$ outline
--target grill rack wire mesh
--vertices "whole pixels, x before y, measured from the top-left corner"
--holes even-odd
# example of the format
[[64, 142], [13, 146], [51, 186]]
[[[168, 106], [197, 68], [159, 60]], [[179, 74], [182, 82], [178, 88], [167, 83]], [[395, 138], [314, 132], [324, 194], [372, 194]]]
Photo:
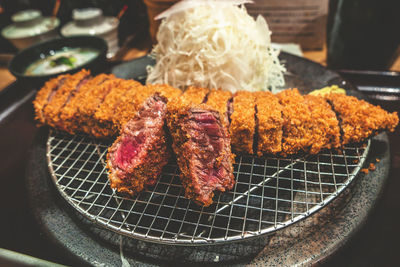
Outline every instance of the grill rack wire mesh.
[[47, 159], [51, 177], [59, 192], [70, 205], [90, 220], [114, 232], [138, 239], [157, 243], [181, 245], [197, 245], [242, 240], [277, 231], [309, 216], [322, 208], [339, 195], [355, 178], [367, 156], [370, 143], [354, 146], [347, 146], [340, 154], [329, 150], [316, 155], [293, 158], [238, 156], [234, 165], [234, 172], [236, 183], [232, 191], [216, 194], [213, 205], [206, 207], [200, 207], [184, 197], [184, 191], [179, 179], [179, 171], [174, 158], [165, 166], [157, 184], [133, 198], [120, 195], [110, 188], [105, 167], [106, 152], [112, 142], [96, 140], [84, 135], [76, 135], [72, 136], [62, 132], [51, 130], [47, 142]]

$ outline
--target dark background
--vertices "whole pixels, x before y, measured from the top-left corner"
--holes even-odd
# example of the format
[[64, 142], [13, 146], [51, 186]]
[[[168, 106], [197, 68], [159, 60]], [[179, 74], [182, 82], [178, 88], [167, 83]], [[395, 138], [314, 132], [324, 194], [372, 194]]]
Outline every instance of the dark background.
[[[72, 10], [76, 8], [95, 7], [102, 8], [104, 16], [117, 16], [121, 9], [126, 5], [129, 7], [121, 18], [118, 30], [118, 34], [120, 45], [129, 36], [137, 34], [148, 28], [148, 23], [147, 18], [146, 7], [141, 0], [62, 0], [59, 9], [57, 16], [60, 20], [61, 26], [72, 20]], [[51, 16], [56, 0], [0, 0], [0, 29], [12, 23], [11, 16], [16, 12], [27, 9], [37, 9], [41, 11], [44, 16]], [[0, 53], [7, 52], [12, 53], [16, 52], [15, 48], [6, 40], [0, 35]]]

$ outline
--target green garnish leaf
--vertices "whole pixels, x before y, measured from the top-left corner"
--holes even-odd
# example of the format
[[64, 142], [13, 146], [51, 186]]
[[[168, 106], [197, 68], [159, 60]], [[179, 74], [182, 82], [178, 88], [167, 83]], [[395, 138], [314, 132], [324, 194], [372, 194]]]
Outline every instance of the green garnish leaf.
[[54, 59], [50, 62], [50, 66], [53, 67], [61, 65], [66, 65], [72, 67], [74, 67], [74, 63], [76, 62], [76, 58], [71, 56], [72, 57], [68, 57], [62, 56], [55, 59]]

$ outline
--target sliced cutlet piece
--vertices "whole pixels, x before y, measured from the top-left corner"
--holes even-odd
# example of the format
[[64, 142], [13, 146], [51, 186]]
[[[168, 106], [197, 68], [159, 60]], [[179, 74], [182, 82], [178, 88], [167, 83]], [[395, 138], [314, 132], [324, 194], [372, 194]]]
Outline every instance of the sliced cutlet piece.
[[117, 87], [122, 80], [117, 78], [113, 75], [109, 75], [107, 79], [105, 79], [102, 83], [92, 87], [85, 92], [84, 99], [90, 99], [90, 101], [85, 101], [83, 105], [78, 106], [78, 119], [80, 127], [81, 127], [81, 131], [90, 135], [94, 135], [92, 129], [98, 127], [99, 123], [95, 119], [95, 114], [98, 109], [105, 100], [106, 96], [110, 93], [112, 89]]
[[174, 110], [178, 111], [182, 107], [198, 105], [206, 101], [207, 96], [211, 90], [204, 88], [190, 86], [179, 97], [171, 99], [172, 100], [168, 102], [168, 110]]
[[133, 118], [126, 123], [121, 130], [121, 134], [109, 149], [107, 156], [107, 167], [109, 171], [109, 178], [111, 186], [119, 192], [127, 193], [133, 195], [143, 190], [146, 186], [150, 186], [155, 184], [164, 166], [168, 161], [171, 152], [167, 140], [165, 129], [165, 119], [167, 110], [165, 102], [167, 100], [157, 94], [148, 98]]
[[119, 129], [128, 121], [131, 119], [146, 99], [152, 95], [157, 93], [161, 96], [166, 98], [168, 102], [169, 101], [181, 95], [182, 91], [168, 85], [149, 85], [143, 86], [139, 83], [135, 81], [131, 81], [132, 85], [132, 88], [137, 88], [129, 91], [124, 97], [116, 111], [114, 122], [114, 126], [115, 126]]
[[256, 104], [256, 127], [257, 131], [256, 135], [257, 145], [257, 155], [260, 156], [268, 154], [276, 154], [281, 152], [282, 148], [283, 120], [282, 116], [282, 112], [283, 108], [279, 101], [278, 97], [268, 91], [263, 92], [258, 92], [254, 93]]
[[308, 152], [314, 141], [313, 130], [313, 120], [311, 112], [303, 97], [297, 89], [288, 89], [278, 93], [277, 96], [279, 99], [280, 103], [283, 107], [282, 111], [283, 123], [282, 154], [283, 156], [295, 154], [302, 152]]
[[41, 125], [45, 125], [46, 123], [45, 119], [44, 110], [46, 107], [48, 103], [52, 101], [52, 99], [57, 91], [70, 76], [69, 74], [65, 75], [60, 75], [55, 78], [51, 79], [45, 83], [43, 87], [37, 92], [35, 99], [33, 102], [33, 104], [35, 112], [35, 120]]
[[339, 121], [342, 132], [341, 140], [343, 145], [351, 143], [357, 143], [363, 141], [369, 137], [374, 135], [384, 130], [393, 131], [397, 125], [399, 120], [397, 112], [390, 113], [384, 110], [379, 106], [375, 106], [363, 100], [360, 100], [355, 97], [342, 94], [335, 94], [327, 94], [325, 97], [329, 102], [338, 116]]
[[173, 149], [176, 155], [179, 168], [181, 173], [180, 178], [185, 189], [185, 196], [193, 200], [200, 205], [209, 206], [212, 202], [213, 195], [216, 190], [223, 192], [231, 189], [235, 183], [233, 173], [233, 156], [231, 152], [230, 141], [228, 131], [221, 119], [219, 111], [211, 110], [207, 105], [191, 106], [184, 103], [181, 108], [174, 108], [171, 112], [168, 108], [167, 124], [173, 140]]
[[182, 94], [182, 90], [176, 88], [166, 84], [147, 84], [146, 87], [147, 87], [154, 92], [159, 94], [164, 97], [169, 101], [170, 101], [175, 98], [177, 98]]
[[52, 98], [52, 100], [48, 103], [44, 109], [44, 113], [45, 119], [48, 125], [55, 128], [59, 127], [61, 122], [60, 115], [62, 108], [72, 99], [79, 88], [85, 84], [90, 78], [90, 72], [86, 70], [82, 70], [66, 79], [63, 84], [56, 92]]
[[230, 116], [231, 122], [229, 130], [231, 136], [232, 150], [236, 152], [249, 154], [253, 154], [253, 143], [255, 131], [255, 97], [253, 93], [245, 91], [239, 91], [234, 94], [232, 106], [234, 111]]
[[311, 146], [309, 152], [311, 154], [315, 154], [319, 153], [322, 149], [332, 149], [340, 147], [340, 132], [339, 123], [335, 113], [331, 107], [325, 99], [321, 97], [312, 95], [305, 95], [304, 98], [306, 104], [309, 108], [311, 115], [313, 126], [311, 129], [313, 138]]
[[221, 90], [217, 90], [213, 89], [215, 90], [211, 90], [207, 97], [207, 99], [206, 104], [211, 108], [220, 112], [223, 123], [227, 126], [229, 125], [229, 121], [228, 116], [229, 118], [228, 109], [228, 103], [229, 101], [232, 97], [232, 93], [228, 91]]
[[103, 102], [99, 105], [94, 114], [90, 129], [91, 133], [94, 137], [101, 138], [106, 138], [114, 136], [117, 134], [117, 131], [113, 124], [113, 119], [115, 115], [116, 110], [120, 103], [123, 96], [127, 94], [129, 90], [132, 89], [126, 81], [121, 79], [114, 79], [104, 83], [103, 86], [110, 87], [110, 92], [106, 96]]
[[109, 79], [116, 77], [113, 75], [101, 74], [94, 77], [87, 82], [79, 88], [72, 99], [66, 104], [65, 104], [60, 113], [60, 121], [58, 125], [58, 128], [62, 129], [72, 134], [82, 130], [81, 122], [82, 122], [79, 110], [80, 107], [85, 106], [89, 103], [94, 101], [98, 96], [93, 94], [93, 89], [100, 86], [104, 82]]
[[115, 111], [115, 114], [113, 118], [113, 124], [115, 128], [116, 126], [116, 131], [119, 131], [123, 125], [131, 119], [136, 113], [140, 107], [144, 102], [147, 98], [154, 94], [153, 91], [136, 81], [132, 80], [127, 80], [123, 82], [125, 87], [129, 87], [130, 88], [121, 98], [120, 102]]

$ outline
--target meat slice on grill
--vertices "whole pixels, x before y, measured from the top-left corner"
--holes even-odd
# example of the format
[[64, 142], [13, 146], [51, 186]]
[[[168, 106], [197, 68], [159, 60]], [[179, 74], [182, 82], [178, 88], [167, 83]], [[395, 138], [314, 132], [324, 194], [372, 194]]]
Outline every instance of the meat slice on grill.
[[339, 123], [335, 113], [331, 107], [328, 103], [324, 98], [312, 95], [305, 95], [304, 99], [310, 111], [313, 125], [312, 130], [312, 143], [309, 152], [311, 154], [315, 154], [319, 153], [322, 149], [332, 149], [341, 147], [340, 140], [340, 132]]
[[69, 102], [65, 104], [62, 108], [60, 112], [60, 116], [59, 128], [64, 130], [72, 134], [78, 131], [82, 131], [82, 124], [85, 124], [81, 115], [82, 113], [78, 110], [81, 108], [86, 107], [91, 103], [92, 103], [97, 96], [94, 92], [96, 88], [101, 86], [101, 84], [110, 79], [116, 78], [114, 75], [101, 74], [92, 78], [76, 90], [75, 95], [71, 98]]
[[107, 156], [107, 167], [109, 171], [110, 186], [120, 192], [133, 195], [143, 190], [146, 186], [150, 186], [155, 184], [163, 168], [168, 161], [170, 156], [170, 149], [167, 143], [167, 139], [165, 129], [165, 119], [167, 110], [165, 100], [166, 99], [156, 94], [147, 99], [143, 105], [132, 119], [125, 124], [121, 130], [121, 134], [109, 149]]
[[218, 90], [211, 90], [207, 97], [207, 101], [206, 104], [211, 108], [216, 110], [220, 112], [222, 120], [225, 125], [229, 126], [229, 122], [228, 105], [230, 99], [232, 99], [232, 94], [230, 91]]
[[258, 92], [254, 93], [255, 97], [256, 105], [256, 142], [255, 147], [257, 147], [257, 155], [261, 156], [265, 154], [276, 154], [281, 152], [282, 146], [283, 123], [282, 112], [282, 106], [279, 102], [279, 100], [273, 93], [266, 91], [264, 92]]
[[282, 106], [283, 127], [282, 148], [281, 154], [284, 156], [289, 155], [297, 154], [301, 152], [308, 152], [313, 142], [313, 119], [310, 111], [303, 97], [297, 89], [290, 89], [279, 92], [277, 95]]
[[231, 121], [229, 130], [232, 138], [232, 150], [236, 152], [248, 154], [253, 154], [253, 144], [255, 132], [255, 97], [253, 93], [246, 91], [239, 91], [235, 93], [233, 98], [232, 109], [232, 113], [230, 116]]
[[115, 136], [118, 132], [113, 123], [116, 111], [121, 102], [121, 99], [131, 90], [136, 90], [136, 83], [117, 78], [105, 82], [102, 86], [104, 90], [109, 92], [105, 97], [102, 102], [98, 105], [96, 103], [96, 109], [92, 116], [93, 118], [87, 128], [95, 138], [105, 138]]
[[357, 143], [363, 141], [369, 137], [385, 130], [393, 131], [397, 125], [399, 120], [398, 116], [396, 112], [390, 113], [384, 110], [379, 106], [375, 106], [363, 100], [360, 100], [353, 96], [349, 96], [344, 94], [330, 93], [332, 94], [325, 95], [325, 97], [331, 105], [333, 109], [338, 117], [342, 133], [341, 140], [342, 144]]
[[173, 141], [173, 149], [176, 155], [179, 168], [181, 173], [180, 176], [185, 192], [186, 197], [193, 200], [200, 205], [208, 206], [212, 203], [212, 199], [216, 190], [223, 192], [232, 188], [235, 183], [233, 173], [233, 155], [230, 148], [230, 138], [226, 127], [221, 120], [219, 111], [211, 110], [208, 106], [204, 105], [191, 107], [185, 106], [179, 109], [168, 110], [167, 122]]
[[62, 86], [58, 88], [51, 100], [46, 106], [43, 113], [47, 124], [52, 127], [57, 128], [63, 129], [62, 121], [60, 117], [61, 111], [64, 106], [69, 103], [69, 102], [74, 96], [77, 91], [79, 91], [80, 87], [84, 85], [90, 78], [90, 71], [84, 70], [70, 76], [64, 81]]
[[69, 74], [65, 75], [60, 75], [55, 78], [51, 79], [45, 83], [43, 87], [39, 90], [34, 101], [33, 100], [33, 104], [35, 111], [35, 118], [41, 125], [45, 125], [46, 121], [44, 111], [46, 107], [52, 100], [57, 91], [70, 76]]
[[131, 89], [121, 96], [120, 102], [116, 108], [115, 113], [113, 117], [113, 124], [117, 131], [136, 114], [138, 110], [141, 106], [145, 100], [154, 94], [144, 86], [138, 82], [133, 80], [124, 81], [124, 83], [131, 87]]

